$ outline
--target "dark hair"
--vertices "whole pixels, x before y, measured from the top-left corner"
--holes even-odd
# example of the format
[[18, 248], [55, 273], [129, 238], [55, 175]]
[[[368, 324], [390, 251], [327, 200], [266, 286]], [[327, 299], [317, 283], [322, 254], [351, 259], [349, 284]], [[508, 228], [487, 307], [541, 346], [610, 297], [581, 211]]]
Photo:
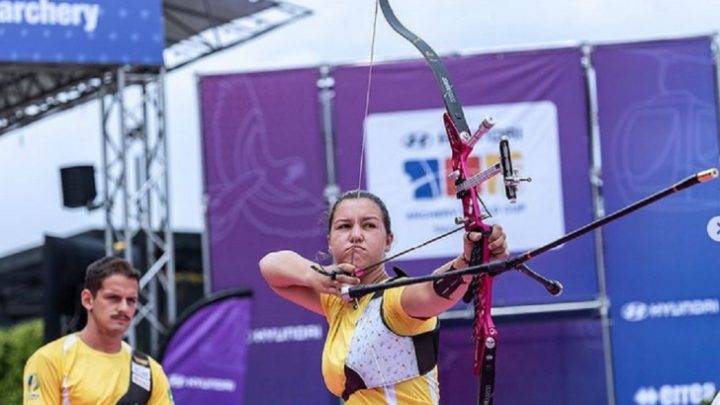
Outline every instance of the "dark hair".
[[127, 260], [116, 257], [104, 257], [90, 264], [87, 268], [85, 278], [85, 287], [95, 296], [98, 290], [102, 288], [102, 284], [105, 279], [113, 275], [118, 274], [137, 280], [139, 282], [141, 275], [139, 271], [134, 268]]
[[335, 212], [338, 206], [342, 201], [350, 199], [358, 199], [362, 198], [370, 200], [378, 206], [382, 215], [382, 220], [387, 234], [392, 234], [390, 217], [387, 208], [382, 200], [374, 194], [365, 190], [351, 190], [345, 192], [341, 195], [338, 198], [329, 210], [327, 215], [328, 223], [328, 234], [330, 233]]

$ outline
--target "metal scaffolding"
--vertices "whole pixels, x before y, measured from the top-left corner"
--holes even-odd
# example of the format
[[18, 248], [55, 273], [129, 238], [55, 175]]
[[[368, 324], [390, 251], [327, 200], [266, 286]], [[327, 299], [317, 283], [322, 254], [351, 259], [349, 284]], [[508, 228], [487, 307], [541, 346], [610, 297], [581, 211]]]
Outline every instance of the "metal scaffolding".
[[107, 255], [122, 253], [126, 259], [135, 264], [143, 273], [140, 283], [140, 300], [137, 314], [128, 333], [130, 344], [155, 355], [159, 352], [160, 337], [176, 319], [175, 266], [173, 240], [170, 223], [168, 158], [165, 126], [164, 73], [135, 73], [126, 68], [119, 68], [103, 76], [104, 85], [99, 91], [103, 143], [102, 158], [104, 177], [105, 244]]

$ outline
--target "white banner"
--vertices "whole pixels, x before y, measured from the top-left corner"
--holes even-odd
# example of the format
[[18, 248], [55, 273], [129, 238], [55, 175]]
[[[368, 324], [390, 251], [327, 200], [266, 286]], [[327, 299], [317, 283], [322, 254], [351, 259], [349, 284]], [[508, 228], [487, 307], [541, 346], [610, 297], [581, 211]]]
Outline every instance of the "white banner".
[[[395, 239], [393, 250], [398, 251], [415, 245], [456, 227], [454, 218], [462, 215], [461, 203], [455, 197], [454, 182], [447, 177], [451, 153], [442, 121], [443, 109], [375, 113], [367, 117], [365, 124], [366, 138], [366, 176], [368, 190], [380, 196], [385, 202], [392, 216]], [[559, 142], [556, 105], [547, 101], [477, 106], [464, 109], [470, 126], [479, 124], [485, 117], [493, 117], [496, 126], [478, 142], [471, 156], [470, 166], [479, 171], [495, 164], [499, 159], [499, 138], [504, 135], [509, 137], [514, 169], [519, 169], [522, 176], [532, 177], [532, 183], [523, 183], [519, 189], [517, 203], [511, 204], [506, 198], [501, 174], [478, 186], [479, 194], [492, 216], [485, 222], [502, 224], [508, 236], [509, 248], [514, 252], [530, 250], [565, 234]], [[460, 251], [462, 232], [406, 255], [403, 259], [443, 258], [457, 255]]]

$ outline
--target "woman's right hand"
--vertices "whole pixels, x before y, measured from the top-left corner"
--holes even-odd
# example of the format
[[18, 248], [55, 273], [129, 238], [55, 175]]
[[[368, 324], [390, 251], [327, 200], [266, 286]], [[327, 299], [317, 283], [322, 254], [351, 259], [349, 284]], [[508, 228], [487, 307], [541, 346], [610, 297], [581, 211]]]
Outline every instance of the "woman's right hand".
[[[337, 274], [334, 279], [313, 269], [317, 264], [292, 251], [285, 250], [268, 253], [260, 260], [259, 267], [262, 274], [269, 286], [280, 296], [294, 303], [321, 315], [325, 315], [320, 298], [321, 294], [330, 294], [342, 298], [341, 289], [343, 285], [354, 285], [360, 282], [358, 278], [341, 274]], [[353, 274], [354, 266], [347, 264], [327, 266], [322, 272], [343, 271]]]
[[355, 267], [348, 263], [344, 263], [337, 265], [333, 265], [324, 267], [323, 270], [328, 273], [335, 275], [333, 276], [329, 276], [313, 271], [314, 275], [310, 282], [312, 289], [321, 294], [329, 294], [341, 297], [341, 287], [348, 285], [356, 285], [360, 283], [360, 279], [351, 275], [355, 269]]

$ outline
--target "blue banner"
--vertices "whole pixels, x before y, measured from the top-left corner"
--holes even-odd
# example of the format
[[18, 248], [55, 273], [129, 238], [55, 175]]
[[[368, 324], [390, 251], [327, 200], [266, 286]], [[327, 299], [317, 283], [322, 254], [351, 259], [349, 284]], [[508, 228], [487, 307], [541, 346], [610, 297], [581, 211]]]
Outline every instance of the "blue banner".
[[75, 0], [54, 1], [50, 0], [0, 0], [0, 63], [113, 64], [161, 65], [163, 61], [162, 54], [164, 47], [162, 3], [158, 0], [127, 0], [123, 1]]
[[[696, 404], [711, 397], [720, 384], [720, 347], [718, 340], [720, 321], [720, 180], [696, 186], [645, 208], [604, 228], [605, 258], [611, 307], [613, 352], [617, 404], [674, 405]], [[602, 46], [595, 48], [592, 57], [598, 80], [599, 122], [601, 135], [604, 196], [607, 212], [612, 212], [703, 169], [717, 166], [719, 160], [716, 87], [711, 41], [708, 37], [681, 40]]]

